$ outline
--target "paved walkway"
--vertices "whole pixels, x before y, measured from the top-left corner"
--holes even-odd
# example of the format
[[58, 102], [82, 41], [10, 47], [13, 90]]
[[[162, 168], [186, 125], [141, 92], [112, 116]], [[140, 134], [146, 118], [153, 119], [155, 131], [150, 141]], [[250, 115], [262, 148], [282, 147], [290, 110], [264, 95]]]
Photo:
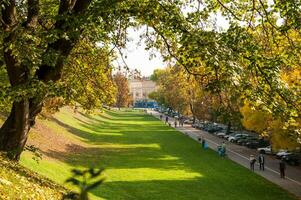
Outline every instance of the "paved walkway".
[[[265, 171], [259, 171], [259, 167], [257, 162], [257, 166], [255, 172], [268, 180], [278, 185], [288, 191], [294, 194], [301, 199], [301, 167], [291, 166], [287, 165], [286, 172], [286, 179], [280, 179], [279, 168], [279, 161], [272, 156], [266, 155], [265, 158]], [[249, 157], [251, 154], [255, 155], [259, 154], [255, 150], [246, 148], [247, 147], [237, 145], [229, 142], [227, 142], [227, 149], [226, 147], [227, 153], [227, 157], [232, 160], [241, 165], [249, 169]], [[196, 141], [201, 136], [207, 141], [209, 148], [214, 149], [212, 150], [217, 150], [217, 146], [222, 144], [222, 142], [226, 140], [217, 137], [204, 131], [194, 128], [189, 125], [185, 124], [184, 127], [177, 127], [176, 129], [181, 132], [187, 135]], [[153, 111], [148, 111], [152, 113], [151, 114], [159, 119], [160, 113]], [[169, 116], [169, 122], [174, 126], [174, 119]], [[162, 119], [165, 120], [165, 115]]]

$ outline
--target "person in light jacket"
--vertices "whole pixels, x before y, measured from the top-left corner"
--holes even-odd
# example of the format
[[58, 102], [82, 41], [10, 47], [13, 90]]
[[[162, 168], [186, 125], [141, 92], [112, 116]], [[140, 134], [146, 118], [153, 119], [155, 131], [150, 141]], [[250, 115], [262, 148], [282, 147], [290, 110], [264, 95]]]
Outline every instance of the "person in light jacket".
[[254, 156], [252, 155], [250, 155], [250, 160], [249, 158], [250, 164], [250, 168], [253, 172], [254, 171], [254, 167], [256, 160]]

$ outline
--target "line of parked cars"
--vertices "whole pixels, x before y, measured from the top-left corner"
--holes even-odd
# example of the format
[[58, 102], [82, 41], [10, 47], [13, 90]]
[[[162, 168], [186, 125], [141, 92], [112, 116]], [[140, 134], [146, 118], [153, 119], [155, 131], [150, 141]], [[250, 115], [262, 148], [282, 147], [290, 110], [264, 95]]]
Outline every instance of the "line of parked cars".
[[207, 132], [229, 141], [230, 142], [235, 143], [239, 145], [245, 146], [252, 149], [256, 149], [259, 153], [275, 155], [277, 159], [281, 159], [283, 158], [288, 164], [293, 165], [300, 165], [301, 163], [301, 157], [300, 153], [296, 152], [292, 152], [287, 150], [283, 150], [273, 151], [269, 141], [262, 138], [259, 138], [257, 134], [251, 132], [245, 131], [238, 131], [230, 130], [228, 134], [226, 125], [210, 122], [205, 121], [203, 122], [197, 121], [196, 123], [192, 124], [193, 127], [202, 130], [207, 131]]
[[249, 148], [256, 149], [254, 148], [264, 147], [269, 145], [268, 141], [258, 137], [259, 136], [251, 132], [245, 131], [235, 131], [233, 130], [227, 131], [227, 126], [223, 124], [209, 122], [205, 121], [203, 122], [197, 121], [196, 123], [192, 125], [194, 127], [208, 132], [209, 133], [216, 135], [218, 137], [223, 138], [228, 141], [234, 143], [245, 146]]
[[184, 123], [188, 124], [192, 124], [192, 127], [202, 130], [233, 143], [240, 145], [245, 146], [252, 149], [257, 149], [258, 153], [268, 154], [275, 155], [277, 159], [284, 159], [288, 164], [293, 165], [301, 165], [301, 156], [300, 152], [294, 152], [286, 150], [282, 150], [274, 151], [268, 140], [262, 139], [264, 138], [259, 138], [257, 134], [251, 132], [245, 131], [235, 131], [233, 130], [227, 131], [227, 126], [223, 124], [216, 123], [207, 121], [200, 121], [196, 119], [194, 124], [192, 117], [187, 117], [180, 114], [171, 110], [163, 109], [156, 110], [162, 113], [171, 117], [184, 119]]

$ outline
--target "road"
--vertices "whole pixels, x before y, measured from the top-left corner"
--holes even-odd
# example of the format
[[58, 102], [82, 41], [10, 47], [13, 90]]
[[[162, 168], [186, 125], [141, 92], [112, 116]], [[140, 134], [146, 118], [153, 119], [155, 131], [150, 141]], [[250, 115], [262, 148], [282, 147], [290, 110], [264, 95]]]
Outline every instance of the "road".
[[[301, 166], [291, 166], [287, 165], [286, 170], [286, 179], [280, 179], [279, 168], [279, 160], [270, 155], [265, 155], [265, 171], [261, 171], [260, 172], [258, 162], [255, 168], [255, 173], [278, 185], [284, 189], [294, 194], [301, 199]], [[226, 142], [227, 156], [228, 158], [245, 167], [249, 168], [249, 156], [252, 155], [258, 156], [258, 153], [256, 150], [245, 147], [228, 142]], [[210, 149], [217, 150], [217, 146], [221, 145], [225, 140], [207, 132], [194, 128], [186, 124], [182, 127], [175, 128], [179, 131], [197, 141], [199, 137], [203, 137], [207, 142]], [[153, 111], [147, 111], [152, 115], [159, 119], [160, 113]], [[174, 119], [169, 116], [169, 123], [174, 124]], [[165, 119], [165, 117], [162, 118]]]

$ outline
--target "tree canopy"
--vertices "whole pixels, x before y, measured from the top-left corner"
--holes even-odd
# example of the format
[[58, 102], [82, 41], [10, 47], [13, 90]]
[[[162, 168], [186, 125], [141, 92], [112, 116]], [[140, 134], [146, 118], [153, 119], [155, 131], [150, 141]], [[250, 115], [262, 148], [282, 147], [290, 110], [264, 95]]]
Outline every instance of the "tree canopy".
[[[285, 1], [274, 1], [262, 0], [256, 1], [200, 0], [134, 0], [62, 0], [58, 1], [44, 0], [29, 0], [25, 1], [3, 0], [1, 4], [1, 19], [2, 27], [0, 35], [2, 51], [0, 77], [6, 80], [1, 85], [0, 101], [11, 106], [10, 114], [0, 130], [0, 149], [12, 152], [13, 158], [18, 159], [26, 141], [28, 131], [34, 123], [36, 115], [41, 111], [44, 99], [49, 96], [65, 96], [65, 98], [73, 98], [89, 108], [102, 103], [111, 102], [114, 91], [111, 79], [111, 67], [110, 62], [114, 57], [114, 50], [125, 46], [127, 40], [127, 28], [146, 26], [143, 36], [146, 40], [147, 48], [159, 50], [166, 60], [185, 69], [187, 73], [196, 77], [202, 83], [202, 87], [228, 101], [226, 108], [230, 109], [230, 103], [234, 99], [249, 103], [252, 107], [264, 110], [283, 122], [285, 128], [291, 130], [295, 138], [300, 139], [300, 119], [301, 101], [300, 94], [300, 2], [295, 0]], [[219, 14], [229, 21], [229, 29], [218, 30], [214, 17]], [[80, 95], [86, 93], [85, 98]]]

